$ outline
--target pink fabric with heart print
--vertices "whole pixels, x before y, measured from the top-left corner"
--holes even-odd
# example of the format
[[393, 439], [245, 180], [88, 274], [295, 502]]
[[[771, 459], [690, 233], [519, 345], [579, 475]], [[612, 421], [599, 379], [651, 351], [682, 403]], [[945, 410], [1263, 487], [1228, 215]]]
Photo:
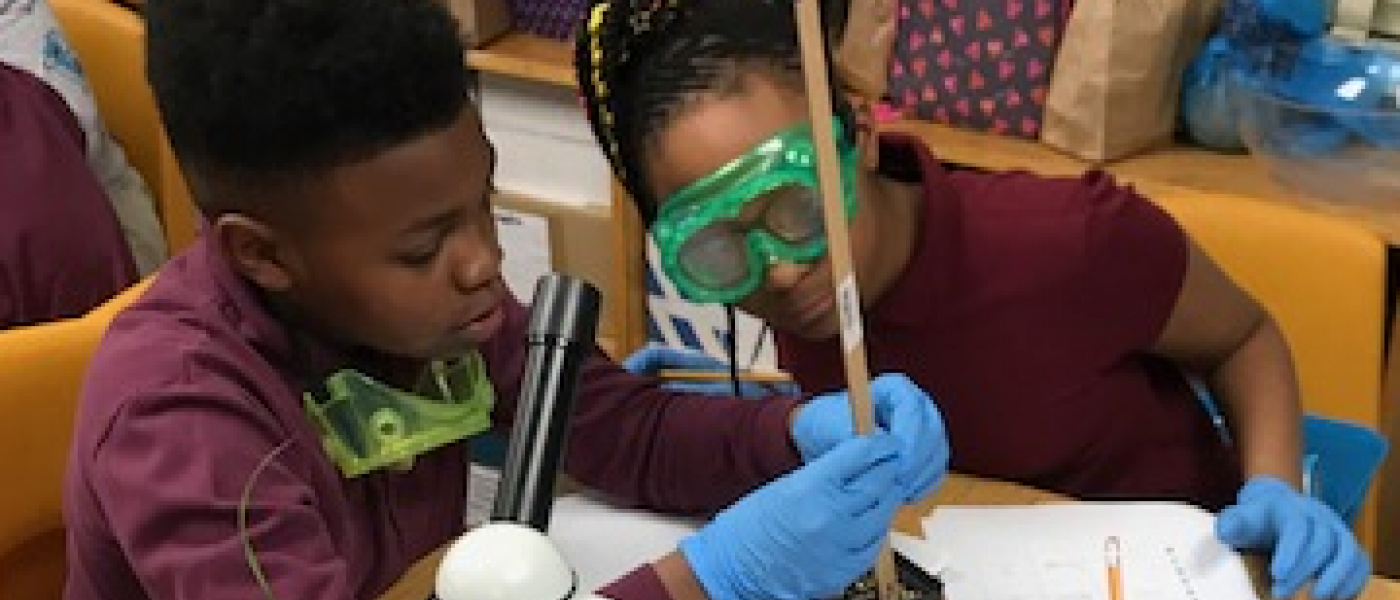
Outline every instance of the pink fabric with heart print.
[[895, 107], [911, 117], [1023, 137], [1038, 138], [1044, 104], [1061, 35], [1073, 4], [1072, 0], [899, 0], [899, 32], [890, 65], [890, 101]]
[[556, 40], [571, 41], [586, 15], [588, 8], [588, 0], [508, 0], [514, 28], [521, 31]]

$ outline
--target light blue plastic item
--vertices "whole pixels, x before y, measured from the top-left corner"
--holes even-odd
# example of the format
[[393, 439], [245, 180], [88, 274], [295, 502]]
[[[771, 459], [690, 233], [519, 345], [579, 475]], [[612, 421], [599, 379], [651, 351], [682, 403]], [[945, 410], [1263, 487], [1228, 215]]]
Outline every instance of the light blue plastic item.
[[1240, 117], [1241, 136], [1255, 159], [1284, 187], [1304, 197], [1325, 202], [1359, 205], [1393, 205], [1400, 200], [1400, 52], [1379, 43], [1355, 44], [1325, 37], [1290, 47], [1278, 47], [1269, 59], [1236, 86]]
[[[1293, 47], [1280, 48], [1266, 67], [1266, 72], [1252, 74], [1257, 90], [1271, 97], [1272, 102], [1246, 103], [1245, 110], [1280, 113], [1280, 106], [1288, 105], [1287, 112], [1276, 117], [1268, 126], [1279, 130], [1286, 145], [1281, 150], [1306, 155], [1335, 151], [1354, 136], [1362, 143], [1384, 149], [1400, 149], [1400, 107], [1397, 103], [1397, 87], [1400, 83], [1400, 57], [1393, 49], [1377, 44], [1356, 44], [1332, 38], [1318, 38]], [[1308, 139], [1320, 132], [1329, 133], [1334, 142], [1321, 143]]]
[[1290, 47], [1324, 36], [1330, 11], [1330, 3], [1324, 0], [1227, 0], [1222, 8], [1218, 31], [1203, 46], [1184, 74], [1180, 109], [1183, 127], [1188, 135], [1201, 145], [1220, 150], [1243, 150], [1246, 146], [1239, 133], [1240, 110], [1234, 90], [1238, 74], [1257, 71], [1261, 64], [1268, 64], [1275, 48]]
[[1186, 131], [1195, 142], [1203, 146], [1223, 151], [1242, 150], [1246, 147], [1240, 136], [1238, 102], [1234, 92], [1234, 78], [1231, 63], [1231, 44], [1225, 37], [1218, 35], [1208, 39], [1198, 56], [1185, 73], [1181, 102], [1181, 117]]
[[1332, 3], [1327, 0], [1227, 0], [1222, 11], [1222, 31], [1225, 35], [1252, 45], [1259, 45], [1274, 41], [1313, 38], [1325, 34], [1330, 16]]
[[1395, 175], [1400, 159], [1400, 56], [1394, 47], [1381, 43], [1359, 43], [1325, 34], [1329, 3], [1319, 0], [1228, 0], [1222, 13], [1220, 30], [1206, 44], [1185, 74], [1181, 102], [1182, 122], [1187, 133], [1200, 144], [1222, 150], [1249, 149], [1286, 185], [1323, 201], [1369, 202], [1394, 200], [1399, 193]]
[[[1378, 469], [1388, 450], [1388, 441], [1375, 430], [1355, 423], [1312, 415], [1307, 415], [1303, 429], [1304, 445], [1305, 485], [1309, 493], [1337, 511], [1346, 522], [1351, 523], [1360, 504], [1364, 498]], [[1306, 469], [1310, 462], [1313, 468]]]

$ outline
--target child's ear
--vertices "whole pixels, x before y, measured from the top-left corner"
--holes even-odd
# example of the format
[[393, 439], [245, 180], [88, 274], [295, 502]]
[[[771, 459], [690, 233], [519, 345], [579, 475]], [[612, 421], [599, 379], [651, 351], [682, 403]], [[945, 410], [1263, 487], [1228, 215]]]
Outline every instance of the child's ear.
[[850, 100], [856, 120], [856, 141], [861, 153], [863, 166], [870, 170], [878, 169], [879, 151], [879, 137], [884, 125], [898, 121], [901, 117], [899, 111], [883, 101], [852, 95]]
[[862, 166], [869, 170], [874, 170], [878, 168], [878, 122], [875, 117], [874, 110], [875, 103], [857, 95], [850, 95], [849, 100], [855, 121], [854, 129], [857, 147], [860, 153]]
[[235, 270], [262, 288], [271, 292], [284, 292], [293, 285], [293, 271], [288, 263], [291, 255], [285, 241], [276, 230], [256, 218], [241, 214], [227, 213], [219, 217], [213, 225], [211, 233], [222, 247], [223, 251]]

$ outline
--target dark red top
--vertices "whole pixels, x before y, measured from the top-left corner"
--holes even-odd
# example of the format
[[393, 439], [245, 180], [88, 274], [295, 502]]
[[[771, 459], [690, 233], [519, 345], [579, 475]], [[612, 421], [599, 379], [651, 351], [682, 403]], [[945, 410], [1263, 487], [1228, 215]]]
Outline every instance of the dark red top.
[[88, 163], [86, 141], [81, 127], [60, 96], [38, 79], [28, 73], [0, 64], [0, 329], [81, 315], [136, 281], [136, 270], [110, 201]]
[[[261, 460], [285, 443], [252, 488], [248, 519], [251, 542], [278, 598], [303, 600], [369, 600], [384, 592], [413, 562], [461, 534], [465, 515], [467, 471], [464, 444], [453, 444], [421, 456], [409, 472], [381, 471], [350, 480], [342, 477], [325, 453], [301, 403], [304, 385], [350, 364], [375, 373], [387, 364], [337, 353], [274, 318], [206, 239], [167, 265], [146, 295], [117, 317], [92, 361], [78, 418], [66, 489], [66, 516], [69, 535], [66, 599], [250, 600], [264, 597], [244, 558], [236, 517], [242, 489]], [[584, 364], [566, 469], [585, 484], [639, 505], [675, 511], [713, 511], [800, 463], [786, 426], [793, 399], [758, 403], [738, 399], [674, 394], [626, 372], [597, 353]], [[514, 413], [523, 366], [526, 311], [512, 302], [500, 334], [483, 348], [497, 393], [495, 420], [505, 426]], [[651, 568], [641, 568], [603, 591], [622, 600], [662, 600], [667, 597]]]
[[[1171, 314], [1187, 267], [1188, 242], [1178, 224], [1158, 207], [1097, 171], [1076, 179], [1049, 179], [1026, 173], [990, 173], [946, 170], [917, 139], [889, 135], [883, 142], [882, 166], [923, 182], [927, 202], [922, 229], [912, 258], [900, 280], [866, 311], [865, 336], [872, 372], [904, 371], [933, 396], [947, 421], [953, 469], [965, 473], [1004, 478], [1082, 497], [1142, 497], [1188, 499], [1214, 508], [1229, 502], [1240, 482], [1237, 456], [1220, 439], [1180, 370], [1167, 361], [1147, 354]], [[844, 386], [838, 340], [815, 343], [778, 335], [779, 361], [810, 393]]]

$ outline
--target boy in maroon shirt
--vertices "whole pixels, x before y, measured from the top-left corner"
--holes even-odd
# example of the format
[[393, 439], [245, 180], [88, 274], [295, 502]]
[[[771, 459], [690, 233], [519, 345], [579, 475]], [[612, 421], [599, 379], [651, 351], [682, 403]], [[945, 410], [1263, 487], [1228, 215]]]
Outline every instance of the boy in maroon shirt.
[[[505, 292], [490, 205], [493, 153], [471, 104], [456, 23], [438, 0], [148, 0], [148, 72], [174, 148], [210, 226], [190, 250], [170, 262], [142, 298], [115, 319], [90, 367], [76, 427], [65, 494], [69, 563], [66, 596], [71, 600], [373, 599], [384, 592], [411, 564], [460, 534], [465, 514], [466, 458], [462, 439], [489, 425], [508, 427], [522, 378], [526, 310]], [[565, 469], [582, 483], [643, 507], [719, 515], [674, 552], [625, 576], [602, 592], [619, 600], [752, 600], [833, 595], [869, 568], [898, 505], [925, 496], [945, 472], [947, 454], [939, 417], [928, 397], [901, 376], [883, 377], [872, 383], [879, 432], [855, 438], [844, 394], [758, 403], [672, 393], [593, 354], [584, 365]], [[365, 464], [356, 444], [339, 445], [326, 432], [347, 426], [328, 412], [347, 391], [430, 401], [456, 416], [438, 425], [456, 438], [380, 464]]]
[[[1289, 351], [1276, 325], [1262, 307], [1234, 284], [1164, 211], [1098, 172], [1074, 179], [1047, 179], [1028, 174], [949, 171], [916, 139], [895, 134], [869, 140], [842, 97], [833, 98], [854, 261], [866, 314], [865, 335], [872, 370], [906, 372], [938, 399], [951, 439], [953, 468], [1089, 498], [1157, 498], [1185, 500], [1220, 509], [1219, 537], [1237, 547], [1274, 551], [1275, 595], [1288, 596], [1312, 579], [1314, 597], [1353, 597], [1365, 583], [1370, 566], [1345, 523], [1326, 506], [1299, 492], [1299, 402]], [[622, 0], [595, 0], [575, 58], [595, 133], [650, 228], [667, 275], [691, 301], [733, 304], [764, 320], [775, 330], [780, 365], [808, 392], [840, 385], [842, 354], [830, 266], [826, 263], [808, 112], [790, 0], [665, 0], [640, 5]], [[1234, 443], [1225, 442], [1192, 391], [1187, 375], [1201, 377], [1221, 404]]]

